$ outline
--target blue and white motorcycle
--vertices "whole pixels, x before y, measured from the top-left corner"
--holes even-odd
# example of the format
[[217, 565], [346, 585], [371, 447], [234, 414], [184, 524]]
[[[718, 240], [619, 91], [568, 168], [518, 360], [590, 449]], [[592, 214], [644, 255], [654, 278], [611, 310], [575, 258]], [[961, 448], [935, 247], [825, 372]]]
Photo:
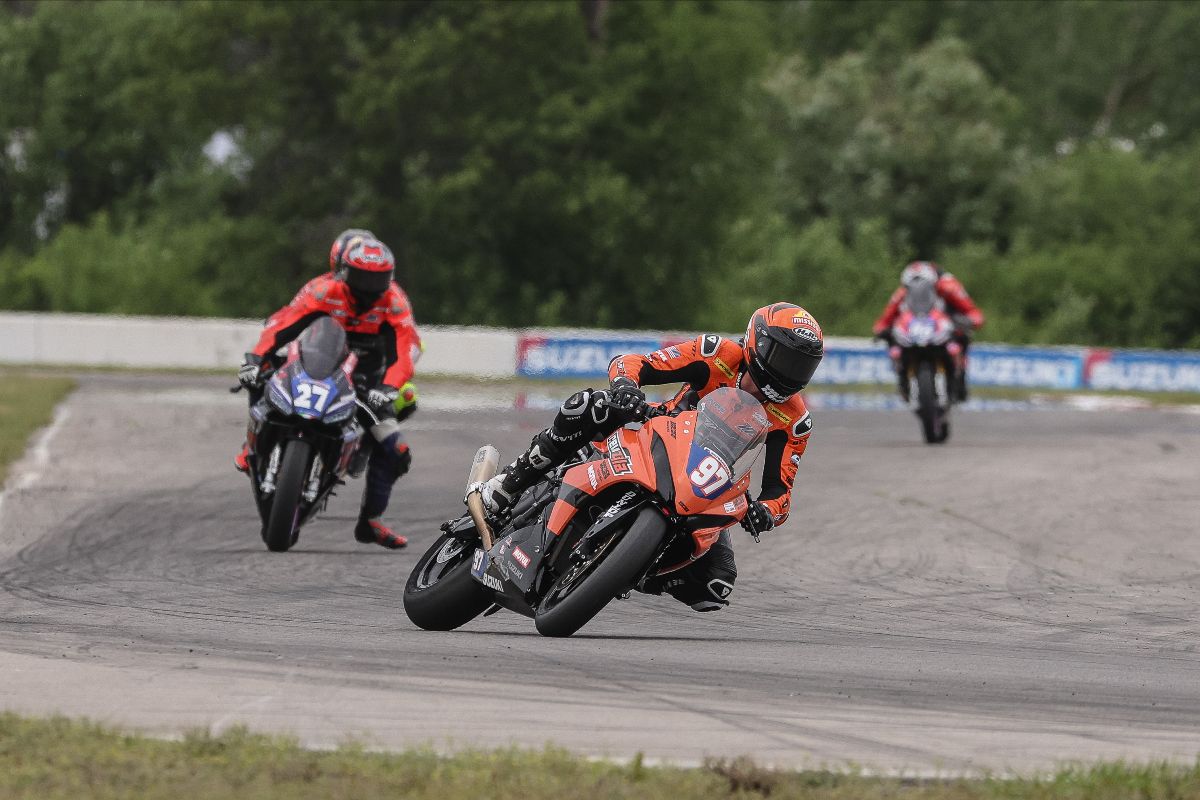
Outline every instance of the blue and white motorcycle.
[[349, 349], [344, 329], [329, 317], [319, 317], [288, 347], [286, 361], [267, 378], [262, 398], [251, 406], [247, 433], [249, 474], [262, 524], [262, 538], [270, 551], [286, 551], [297, 541], [300, 528], [321, 510], [347, 473], [361, 469], [361, 458], [355, 459], [365, 431], [356, 418], [358, 403], [352, 376], [358, 357]]

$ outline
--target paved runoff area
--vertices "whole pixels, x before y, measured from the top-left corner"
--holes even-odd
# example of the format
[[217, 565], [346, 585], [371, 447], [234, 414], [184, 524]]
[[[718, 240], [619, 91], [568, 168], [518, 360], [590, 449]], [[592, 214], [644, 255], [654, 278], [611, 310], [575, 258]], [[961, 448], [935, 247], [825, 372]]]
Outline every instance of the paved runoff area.
[[548, 403], [499, 386], [437, 383], [426, 387], [421, 410], [407, 426], [415, 469], [398, 484], [387, 520], [410, 537], [409, 549], [392, 552], [351, 537], [362, 481], [352, 482], [286, 555], [264, 550], [247, 480], [230, 466], [242, 438], [246, 403], [221, 378], [89, 374], [10, 478], [0, 512], [0, 707], [31, 714], [66, 713], [165, 735], [198, 728], [289, 732], [315, 747], [354, 739], [379, 748], [559, 745], [586, 754], [697, 763], [707, 756], [750, 755], [762, 763], [798, 767], [859, 765], [886, 772], [959, 774], [983, 769], [1024, 772], [1102, 758], [1195, 760], [1200, 742], [1200, 415], [1178, 410], [1003, 408], [957, 413], [948, 445], [922, 445], [917, 420], [907, 410], [814, 403], [814, 432], [795, 489], [792, 519], [757, 544], [737, 530], [739, 578], [729, 609], [699, 615], [667, 598], [640, 596], [612, 604], [572, 639], [541, 639], [531, 621], [504, 611], [448, 634], [415, 630], [400, 607], [406, 575], [443, 520], [461, 514], [463, 483], [476, 447], [490, 441], [511, 457], [549, 418]]

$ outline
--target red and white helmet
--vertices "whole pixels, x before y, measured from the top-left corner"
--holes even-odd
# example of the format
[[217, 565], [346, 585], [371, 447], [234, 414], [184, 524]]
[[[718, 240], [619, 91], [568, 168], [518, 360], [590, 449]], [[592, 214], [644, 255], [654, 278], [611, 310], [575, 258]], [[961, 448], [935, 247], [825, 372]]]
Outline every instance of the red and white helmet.
[[337, 236], [331, 247], [329, 258], [330, 270], [337, 271], [342, 264], [343, 257], [349, 248], [352, 242], [368, 238], [372, 239], [376, 238], [373, 233], [365, 229], [346, 229]]
[[901, 284], [907, 288], [914, 284], [923, 282], [936, 283], [940, 277], [941, 271], [935, 263], [927, 261], [916, 261], [909, 263], [901, 272]]
[[349, 288], [357, 306], [361, 308], [372, 305], [377, 299], [387, 291], [393, 279], [395, 263], [391, 250], [379, 240], [372, 237], [351, 239], [346, 251], [341, 255], [339, 266], [335, 270], [335, 277], [345, 283]]
[[805, 309], [793, 304], [780, 302], [758, 309], [750, 318], [743, 346], [743, 361], [751, 378], [767, 399], [773, 402], [783, 402], [806, 386], [811, 379], [823, 356], [823, 334], [818, 323]]

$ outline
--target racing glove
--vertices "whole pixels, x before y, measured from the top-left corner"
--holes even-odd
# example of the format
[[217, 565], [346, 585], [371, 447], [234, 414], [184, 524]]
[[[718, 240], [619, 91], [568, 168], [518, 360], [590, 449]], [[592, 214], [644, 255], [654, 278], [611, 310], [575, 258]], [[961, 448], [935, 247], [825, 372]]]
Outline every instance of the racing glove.
[[400, 394], [400, 390], [390, 386], [382, 385], [367, 392], [364, 402], [375, 417], [382, 420], [395, 416], [395, 404]]
[[407, 382], [400, 389], [393, 404], [395, 415], [397, 420], [401, 421], [412, 415], [416, 411], [417, 403], [417, 391], [415, 385], [411, 382]]
[[747, 511], [741, 520], [742, 527], [751, 534], [760, 534], [770, 530], [775, 526], [774, 518], [766, 504], [760, 501], [751, 501], [748, 505]]
[[624, 413], [635, 419], [639, 419], [645, 416], [646, 408], [646, 397], [642, 389], [632, 380], [626, 377], [617, 377], [612, 380], [608, 396], [608, 405], [612, 408]]
[[246, 389], [252, 389], [257, 386], [260, 381], [262, 369], [262, 357], [252, 353], [247, 353], [237, 375], [239, 383]]

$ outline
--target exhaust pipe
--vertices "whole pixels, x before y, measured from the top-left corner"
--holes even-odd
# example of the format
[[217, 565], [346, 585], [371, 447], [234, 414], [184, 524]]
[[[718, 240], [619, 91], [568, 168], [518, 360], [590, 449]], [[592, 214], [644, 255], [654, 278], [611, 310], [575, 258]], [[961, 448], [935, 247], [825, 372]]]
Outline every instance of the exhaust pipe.
[[[485, 482], [496, 475], [499, 464], [499, 451], [490, 444], [479, 448], [474, 459], [467, 483], [468, 487]], [[471, 517], [480, 535], [484, 551], [489, 551], [494, 544], [493, 533], [486, 521], [481, 493], [477, 490], [469, 493], [465, 499]]]

